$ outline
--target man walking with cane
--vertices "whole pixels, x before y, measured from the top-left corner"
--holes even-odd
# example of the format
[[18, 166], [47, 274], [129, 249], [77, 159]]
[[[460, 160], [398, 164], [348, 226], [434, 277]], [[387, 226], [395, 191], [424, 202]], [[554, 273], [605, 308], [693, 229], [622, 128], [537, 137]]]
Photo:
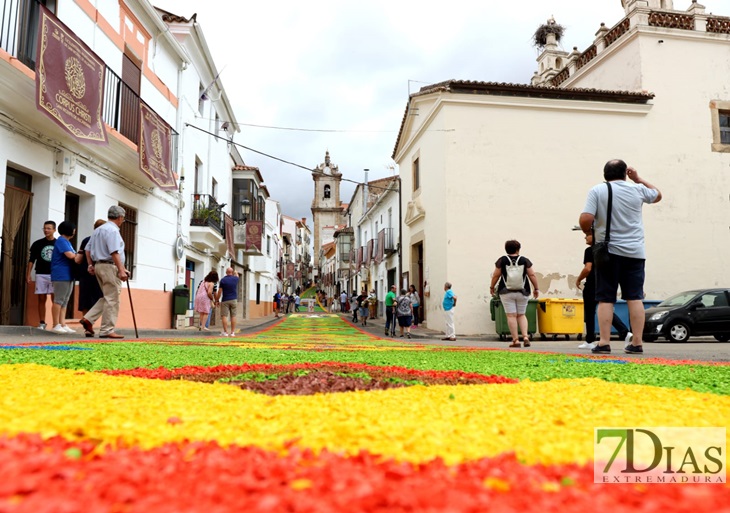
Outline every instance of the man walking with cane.
[[100, 333], [100, 338], [120, 339], [124, 337], [114, 331], [118, 317], [122, 282], [127, 281], [129, 274], [124, 266], [125, 260], [124, 249], [125, 245], [120, 233], [120, 227], [124, 221], [126, 213], [124, 209], [116, 204], [108, 209], [108, 222], [102, 225], [94, 231], [87, 246], [94, 264], [88, 266], [88, 272], [96, 276], [102, 290], [103, 296], [80, 321], [87, 335], [94, 336], [93, 324], [98, 318], [102, 318]]

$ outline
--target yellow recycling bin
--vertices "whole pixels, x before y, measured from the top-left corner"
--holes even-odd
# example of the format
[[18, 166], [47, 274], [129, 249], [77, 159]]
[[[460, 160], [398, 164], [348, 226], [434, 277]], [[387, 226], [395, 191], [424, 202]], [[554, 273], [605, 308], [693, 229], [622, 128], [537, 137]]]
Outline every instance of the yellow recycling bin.
[[552, 298], [540, 298], [538, 305], [538, 323], [541, 340], [546, 340], [547, 336], [551, 335], [553, 340], [556, 340], [558, 335], [564, 335], [566, 339], [570, 339], [570, 335], [577, 335], [579, 340], [582, 338], [584, 323], [584, 307], [582, 299]]

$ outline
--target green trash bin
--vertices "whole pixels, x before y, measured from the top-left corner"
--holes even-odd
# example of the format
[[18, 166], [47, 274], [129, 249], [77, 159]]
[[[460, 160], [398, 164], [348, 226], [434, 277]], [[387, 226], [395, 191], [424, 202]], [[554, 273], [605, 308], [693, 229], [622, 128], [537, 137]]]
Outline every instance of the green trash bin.
[[[496, 332], [500, 340], [507, 340], [508, 337], [511, 337], [506, 314], [498, 297], [493, 297], [490, 303], [490, 310], [492, 318], [495, 323]], [[535, 299], [529, 299], [526, 312], [526, 316], [528, 320], [528, 334], [532, 339], [537, 331], [537, 309], [539, 301]]]
[[173, 323], [176, 315], [185, 315], [187, 311], [190, 300], [190, 293], [188, 287], [184, 285], [178, 285], [172, 290], [173, 300], [172, 309], [173, 307]]

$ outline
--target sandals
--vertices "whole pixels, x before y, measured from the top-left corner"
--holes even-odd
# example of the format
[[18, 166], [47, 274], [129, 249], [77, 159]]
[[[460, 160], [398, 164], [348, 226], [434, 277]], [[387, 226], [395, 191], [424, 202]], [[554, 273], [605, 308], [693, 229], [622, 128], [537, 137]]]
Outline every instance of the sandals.
[[511, 344], [507, 347], [513, 348], [517, 348], [521, 347], [521, 343], [517, 340], [513, 340]]
[[523, 343], [524, 347], [530, 347], [531, 345], [531, 343], [529, 337], [525, 336], [524, 338], [523, 336]]

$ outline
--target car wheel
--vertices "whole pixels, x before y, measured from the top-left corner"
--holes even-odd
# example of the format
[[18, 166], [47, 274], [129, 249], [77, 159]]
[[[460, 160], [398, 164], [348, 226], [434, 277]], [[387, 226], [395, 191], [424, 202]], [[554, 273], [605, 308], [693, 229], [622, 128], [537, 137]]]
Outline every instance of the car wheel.
[[682, 322], [674, 322], [669, 328], [667, 332], [667, 337], [669, 341], [674, 342], [685, 342], [689, 340], [690, 336], [690, 330], [688, 325]]
[[722, 342], [728, 342], [726, 341], [730, 340], [730, 334], [716, 334], [718, 335], [714, 335], [714, 337], [717, 341]]

